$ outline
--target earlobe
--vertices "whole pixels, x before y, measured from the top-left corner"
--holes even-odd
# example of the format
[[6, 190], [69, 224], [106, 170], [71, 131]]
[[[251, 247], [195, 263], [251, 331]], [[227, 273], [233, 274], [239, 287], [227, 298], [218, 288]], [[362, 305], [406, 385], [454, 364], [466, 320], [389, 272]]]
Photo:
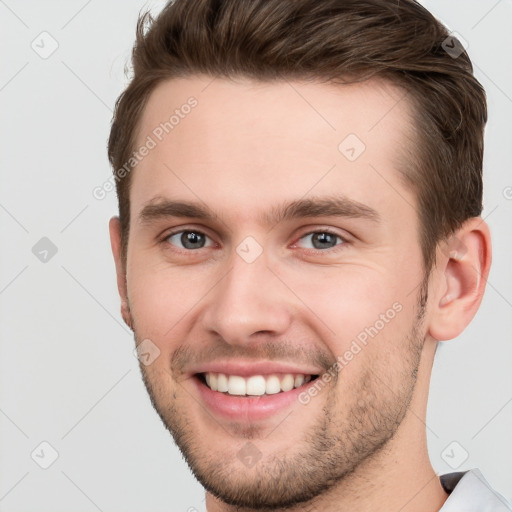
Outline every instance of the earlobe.
[[119, 218], [115, 216], [110, 219], [109, 227], [111, 246], [115, 264], [118, 289], [121, 301], [121, 314], [123, 319], [129, 328], [133, 330], [132, 323], [132, 319], [128, 299], [127, 293], [126, 270], [123, 263], [121, 255], [121, 246], [122, 242], [121, 235], [121, 226]]
[[455, 338], [462, 333], [477, 312], [482, 300], [491, 264], [491, 243], [489, 226], [479, 217], [470, 219], [444, 244], [443, 249], [439, 249], [437, 259], [440, 263], [438, 267], [439, 283], [436, 294], [432, 301], [429, 334], [435, 339], [441, 341]]

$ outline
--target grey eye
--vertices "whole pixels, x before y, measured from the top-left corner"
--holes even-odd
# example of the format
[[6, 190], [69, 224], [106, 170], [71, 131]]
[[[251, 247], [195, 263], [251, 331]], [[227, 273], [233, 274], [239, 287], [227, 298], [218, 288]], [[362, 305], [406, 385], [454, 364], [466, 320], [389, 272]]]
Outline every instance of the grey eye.
[[206, 246], [205, 244], [208, 237], [204, 234], [198, 231], [190, 230], [179, 231], [168, 236], [167, 239], [170, 243], [174, 245], [181, 244], [182, 248], [191, 250], [204, 248]]
[[341, 236], [331, 233], [327, 231], [320, 231], [316, 232], [310, 233], [301, 238], [301, 241], [305, 239], [310, 238], [312, 247], [305, 247], [307, 248], [311, 248], [319, 250], [325, 249], [329, 249], [342, 244], [337, 244], [337, 239], [341, 240], [343, 244], [344, 241]]

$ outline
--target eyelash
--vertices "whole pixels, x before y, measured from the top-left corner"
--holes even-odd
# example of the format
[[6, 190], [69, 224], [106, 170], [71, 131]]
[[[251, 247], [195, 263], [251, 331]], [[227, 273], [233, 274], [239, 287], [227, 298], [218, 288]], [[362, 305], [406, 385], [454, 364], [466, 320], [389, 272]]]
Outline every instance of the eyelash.
[[[343, 249], [343, 247], [349, 243], [349, 240], [331, 229], [325, 228], [326, 229], [321, 229], [304, 233], [299, 237], [299, 241], [308, 236], [316, 234], [327, 234], [332, 235], [340, 239], [342, 243], [330, 248], [324, 249], [303, 249], [309, 252], [321, 253], [330, 252], [336, 252]], [[208, 238], [210, 238], [207, 234], [197, 229], [190, 228], [188, 229], [181, 229], [167, 233], [159, 242], [165, 245], [173, 245], [168, 242], [170, 237], [180, 233], [189, 232], [200, 234]], [[208, 247], [204, 247], [199, 249], [193, 249], [177, 248], [178, 251], [191, 253]]]

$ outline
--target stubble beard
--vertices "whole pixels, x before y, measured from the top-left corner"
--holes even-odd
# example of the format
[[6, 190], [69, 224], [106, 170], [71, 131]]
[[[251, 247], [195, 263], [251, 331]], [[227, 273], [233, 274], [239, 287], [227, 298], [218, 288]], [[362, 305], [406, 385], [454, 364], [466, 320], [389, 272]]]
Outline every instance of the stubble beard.
[[[413, 395], [425, 337], [420, 332], [427, 298], [426, 293], [419, 300], [419, 311], [408, 334], [399, 345], [404, 360], [399, 376], [381, 360], [369, 361], [361, 375], [348, 391], [336, 394], [337, 375], [315, 400], [327, 393], [322, 413], [303, 433], [300, 446], [283, 448], [279, 453], [265, 453], [265, 440], [259, 444], [263, 457], [251, 468], [244, 467], [236, 455], [236, 450], [230, 451], [219, 442], [220, 450], [215, 450], [215, 442], [207, 447], [200, 441], [205, 432], [191, 420], [186, 404], [198, 405], [183, 389], [181, 400], [176, 396], [180, 391], [179, 384], [173, 393], [162, 384], [162, 379], [169, 378], [170, 373], [153, 373], [141, 363], [141, 373], [153, 406], [178, 447], [194, 475], [206, 490], [227, 504], [252, 510], [267, 511], [285, 510], [307, 502], [343, 483], [365, 462], [376, 458], [394, 436], [406, 414]], [[252, 426], [241, 430], [232, 445], [239, 445], [241, 438], [258, 437], [259, 428]], [[297, 428], [293, 413], [278, 428]], [[391, 388], [389, 382], [395, 382], [395, 389]], [[134, 325], [135, 338], [139, 341], [136, 330]], [[297, 407], [306, 407], [297, 403]]]

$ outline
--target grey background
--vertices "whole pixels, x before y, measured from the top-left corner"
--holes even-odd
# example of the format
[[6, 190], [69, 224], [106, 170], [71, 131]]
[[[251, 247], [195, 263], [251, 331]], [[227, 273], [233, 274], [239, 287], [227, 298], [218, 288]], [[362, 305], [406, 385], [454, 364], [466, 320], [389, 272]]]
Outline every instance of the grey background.
[[[91, 191], [111, 176], [105, 148], [114, 102], [126, 83], [124, 69], [130, 54], [138, 11], [148, 6], [157, 14], [165, 2], [76, 0], [64, 2], [0, 0], [1, 65], [0, 70], [0, 228], [1, 232], [0, 269], [0, 510], [9, 512], [120, 511], [124, 512], [204, 510], [204, 490], [194, 479], [150, 404], [133, 352], [133, 336], [121, 320], [108, 232], [108, 219], [116, 213], [115, 191], [101, 201], [94, 198]], [[434, 366], [427, 422], [429, 450], [434, 468], [439, 474], [478, 467], [497, 492], [512, 500], [512, 277], [510, 259], [512, 244], [512, 149], [510, 123], [512, 117], [511, 0], [433, 1], [423, 2], [441, 20], [465, 39], [477, 73], [488, 94], [490, 120], [486, 132], [484, 216], [493, 234], [494, 259], [485, 298], [476, 318], [459, 338], [441, 344]], [[42, 58], [39, 53], [52, 50], [53, 39], [59, 45], [52, 55]], [[53, 449], [59, 456], [47, 470], [39, 466], [50, 463]]]

